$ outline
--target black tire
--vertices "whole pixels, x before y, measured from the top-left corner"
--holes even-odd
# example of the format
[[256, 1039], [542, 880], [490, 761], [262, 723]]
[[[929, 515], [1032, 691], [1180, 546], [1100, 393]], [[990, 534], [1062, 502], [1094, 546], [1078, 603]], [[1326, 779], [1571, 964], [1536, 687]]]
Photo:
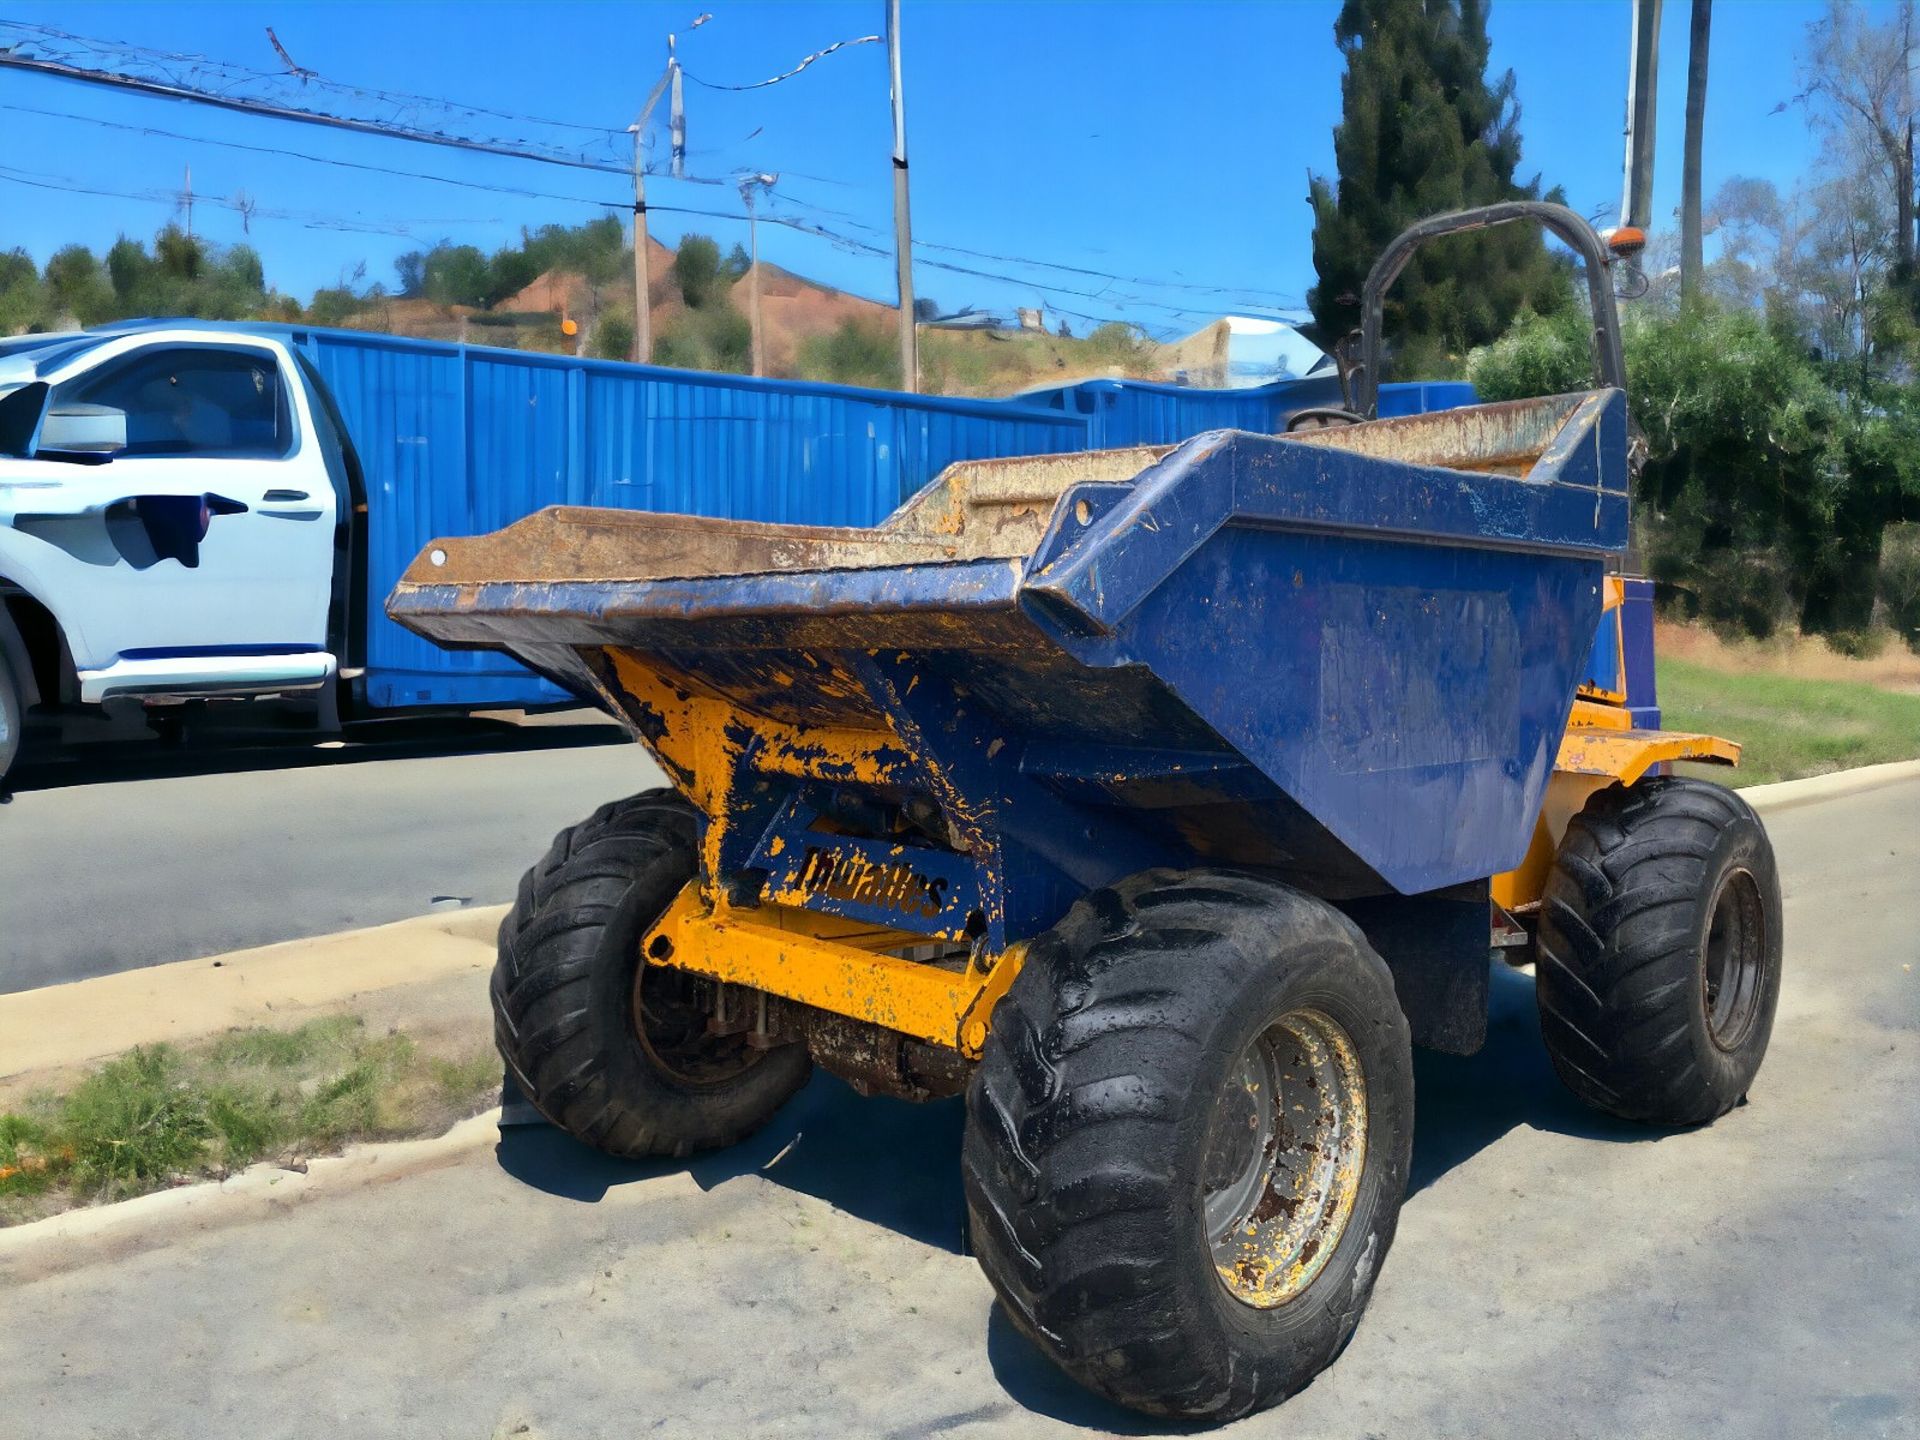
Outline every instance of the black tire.
[[[4, 788], [5, 779], [19, 751], [25, 724], [25, 712], [20, 685], [13, 674], [12, 667], [4, 646], [0, 646], [0, 788]], [[5, 624], [4, 614], [0, 614], [0, 626]]]
[[807, 1079], [811, 1063], [801, 1045], [754, 1052], [741, 1037], [708, 1038], [697, 977], [656, 965], [640, 976], [639, 940], [695, 874], [700, 816], [673, 791], [655, 789], [603, 807], [585, 821], [560, 833], [543, 859], [522, 879], [516, 902], [502, 924], [491, 988], [499, 1052], [527, 1098], [545, 1118], [587, 1144], [620, 1156], [679, 1156], [728, 1145], [763, 1125]]
[[1544, 898], [1537, 950], [1537, 994], [1544, 1041], [1559, 1077], [1579, 1098], [1600, 1111], [1657, 1126], [1688, 1126], [1716, 1119], [1744, 1099], [1763, 1059], [1777, 1006], [1782, 968], [1781, 896], [1773, 850], [1758, 816], [1735, 792], [1690, 778], [1654, 777], [1595, 794], [1567, 827]]
[[[1353, 1332], [1393, 1238], [1410, 1164], [1414, 1096], [1409, 1035], [1388, 970], [1354, 925], [1331, 906], [1269, 879], [1221, 871], [1150, 871], [1086, 897], [1032, 949], [1000, 1006], [969, 1094], [963, 1172], [975, 1251], [1014, 1326], [1075, 1379], [1123, 1405], [1164, 1416], [1222, 1422], [1283, 1400], [1331, 1362]], [[1343, 1228], [1327, 1234], [1333, 1249], [1292, 1297], [1265, 1309], [1236, 1297], [1212, 1247], [1208, 1170], [1254, 1107], [1234, 1099], [1239, 1060], [1286, 1015], [1324, 1014], [1345, 1031], [1364, 1081], [1365, 1147]], [[1272, 1105], [1281, 1138], [1287, 1137], [1285, 1105]]]

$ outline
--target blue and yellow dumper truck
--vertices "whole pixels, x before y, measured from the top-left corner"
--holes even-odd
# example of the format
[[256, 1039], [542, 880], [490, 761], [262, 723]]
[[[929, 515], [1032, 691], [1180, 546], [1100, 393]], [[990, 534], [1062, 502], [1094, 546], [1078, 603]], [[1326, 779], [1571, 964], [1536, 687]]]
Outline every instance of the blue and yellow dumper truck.
[[[501, 649], [608, 708], [654, 754], [673, 786], [612, 802], [564, 833], [526, 876], [501, 931], [492, 991], [502, 1056], [532, 1105], [565, 1131], [618, 1156], [677, 1156], [734, 1142], [765, 1122], [821, 1066], [866, 1093], [967, 1097], [963, 1168], [972, 1247], [1014, 1325], [1077, 1380], [1125, 1405], [1162, 1415], [1222, 1421], [1282, 1400], [1331, 1362], [1355, 1328], [1393, 1238], [1408, 1173], [1414, 1106], [1411, 1044], [1470, 1054], [1485, 1034], [1491, 964], [1534, 960], [1544, 1039], [1561, 1078], [1594, 1107], [1655, 1126], [1709, 1122], [1743, 1099], [1768, 1043], [1781, 974], [1781, 905], [1772, 849], [1753, 811], [1727, 788], [1670, 774], [1672, 761], [1734, 761], [1728, 741], [1656, 728], [1646, 587], [1616, 572], [1628, 542], [1631, 432], [1607, 249], [1572, 211], [1530, 202], [1436, 218], [1395, 241], [1369, 277], [1349, 408], [1303, 412], [1284, 436], [1218, 430], [1174, 446], [956, 464], [876, 528], [811, 527], [591, 509], [547, 509], [492, 535], [434, 541], [394, 590], [388, 612], [441, 644]], [[1589, 392], [1374, 420], [1385, 291], [1422, 240], [1513, 220], [1544, 222], [1585, 260], [1598, 376]]]

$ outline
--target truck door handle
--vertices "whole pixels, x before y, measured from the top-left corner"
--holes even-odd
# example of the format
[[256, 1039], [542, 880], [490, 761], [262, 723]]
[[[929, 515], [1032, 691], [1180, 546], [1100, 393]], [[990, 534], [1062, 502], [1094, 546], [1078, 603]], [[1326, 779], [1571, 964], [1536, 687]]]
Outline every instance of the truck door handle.
[[278, 488], [266, 491], [263, 497], [263, 503], [281, 503], [306, 501], [310, 498], [308, 492], [302, 490]]

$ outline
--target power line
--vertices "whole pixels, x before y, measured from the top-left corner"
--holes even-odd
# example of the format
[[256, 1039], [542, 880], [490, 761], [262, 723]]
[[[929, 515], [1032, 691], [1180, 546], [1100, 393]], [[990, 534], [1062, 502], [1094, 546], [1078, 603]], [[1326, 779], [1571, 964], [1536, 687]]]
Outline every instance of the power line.
[[[520, 140], [481, 139], [405, 123], [398, 119], [372, 120], [216, 91], [175, 79], [160, 79], [76, 65], [69, 59], [30, 56], [11, 46], [0, 50], [0, 66], [72, 81], [204, 104], [230, 111], [359, 133], [630, 177], [630, 161], [596, 160]], [[251, 78], [281, 79], [191, 56], [173, 56], [122, 45], [126, 53], [153, 58], [148, 62], [175, 61], [219, 71], [234, 71], [244, 80]], [[333, 84], [336, 92], [361, 95], [405, 108], [427, 101], [397, 92], [362, 91]], [[43, 32], [83, 47], [115, 43], [89, 41], [59, 32]], [[626, 131], [581, 126], [607, 135], [625, 137]], [[0, 30], [40, 30], [1, 21]], [[444, 107], [474, 114], [490, 113], [471, 107], [453, 107], [438, 101]]]
[[[412, 236], [413, 228], [496, 223], [472, 219], [368, 220], [316, 212], [267, 208], [222, 197], [194, 193], [194, 203], [212, 205], [255, 219], [291, 220], [308, 228]], [[0, 165], [0, 179], [37, 189], [176, 206], [180, 198], [175, 192], [162, 190], [133, 191], [86, 185], [64, 176], [57, 176]]]
[[816, 62], [842, 49], [882, 41], [881, 35], [866, 35], [835, 42], [807, 56], [789, 70], [764, 80], [743, 84], [724, 84], [706, 80], [681, 67], [681, 73], [689, 80], [706, 88], [721, 91], [742, 92], [769, 87], [796, 76]]
[[[625, 134], [624, 128], [537, 116], [413, 93], [356, 86], [320, 77], [316, 72], [289, 64], [284, 72], [266, 71], [188, 53], [161, 51], [122, 41], [87, 38], [54, 27], [0, 20], [0, 30], [16, 32], [26, 44], [63, 49], [72, 54], [119, 55], [134, 63], [170, 71], [181, 68], [218, 75], [232, 85], [244, 83], [269, 84], [298, 79], [301, 91], [314, 88], [385, 104], [423, 106], [463, 115], [482, 116], [528, 124], [593, 133], [616, 139]], [[285, 51], [267, 26], [269, 42], [284, 61]]]
[[[341, 168], [525, 198], [603, 207], [608, 203], [591, 197], [556, 193], [340, 159], [292, 149], [184, 134], [169, 130], [75, 113], [13, 104], [0, 104], [0, 110], [73, 121], [147, 136], [297, 160]], [[723, 183], [701, 179], [695, 183]]]

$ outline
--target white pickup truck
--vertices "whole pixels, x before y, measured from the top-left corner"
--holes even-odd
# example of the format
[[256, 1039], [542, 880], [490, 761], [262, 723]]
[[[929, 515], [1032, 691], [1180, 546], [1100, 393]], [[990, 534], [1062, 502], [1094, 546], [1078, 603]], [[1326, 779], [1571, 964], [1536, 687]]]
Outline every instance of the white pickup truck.
[[330, 641], [339, 631], [346, 521], [354, 505], [337, 419], [303, 356], [281, 340], [185, 327], [102, 337], [94, 334], [0, 343], [0, 778], [17, 752], [27, 707], [37, 703], [92, 706], [121, 696], [159, 705], [191, 698], [322, 691], [339, 669]]

